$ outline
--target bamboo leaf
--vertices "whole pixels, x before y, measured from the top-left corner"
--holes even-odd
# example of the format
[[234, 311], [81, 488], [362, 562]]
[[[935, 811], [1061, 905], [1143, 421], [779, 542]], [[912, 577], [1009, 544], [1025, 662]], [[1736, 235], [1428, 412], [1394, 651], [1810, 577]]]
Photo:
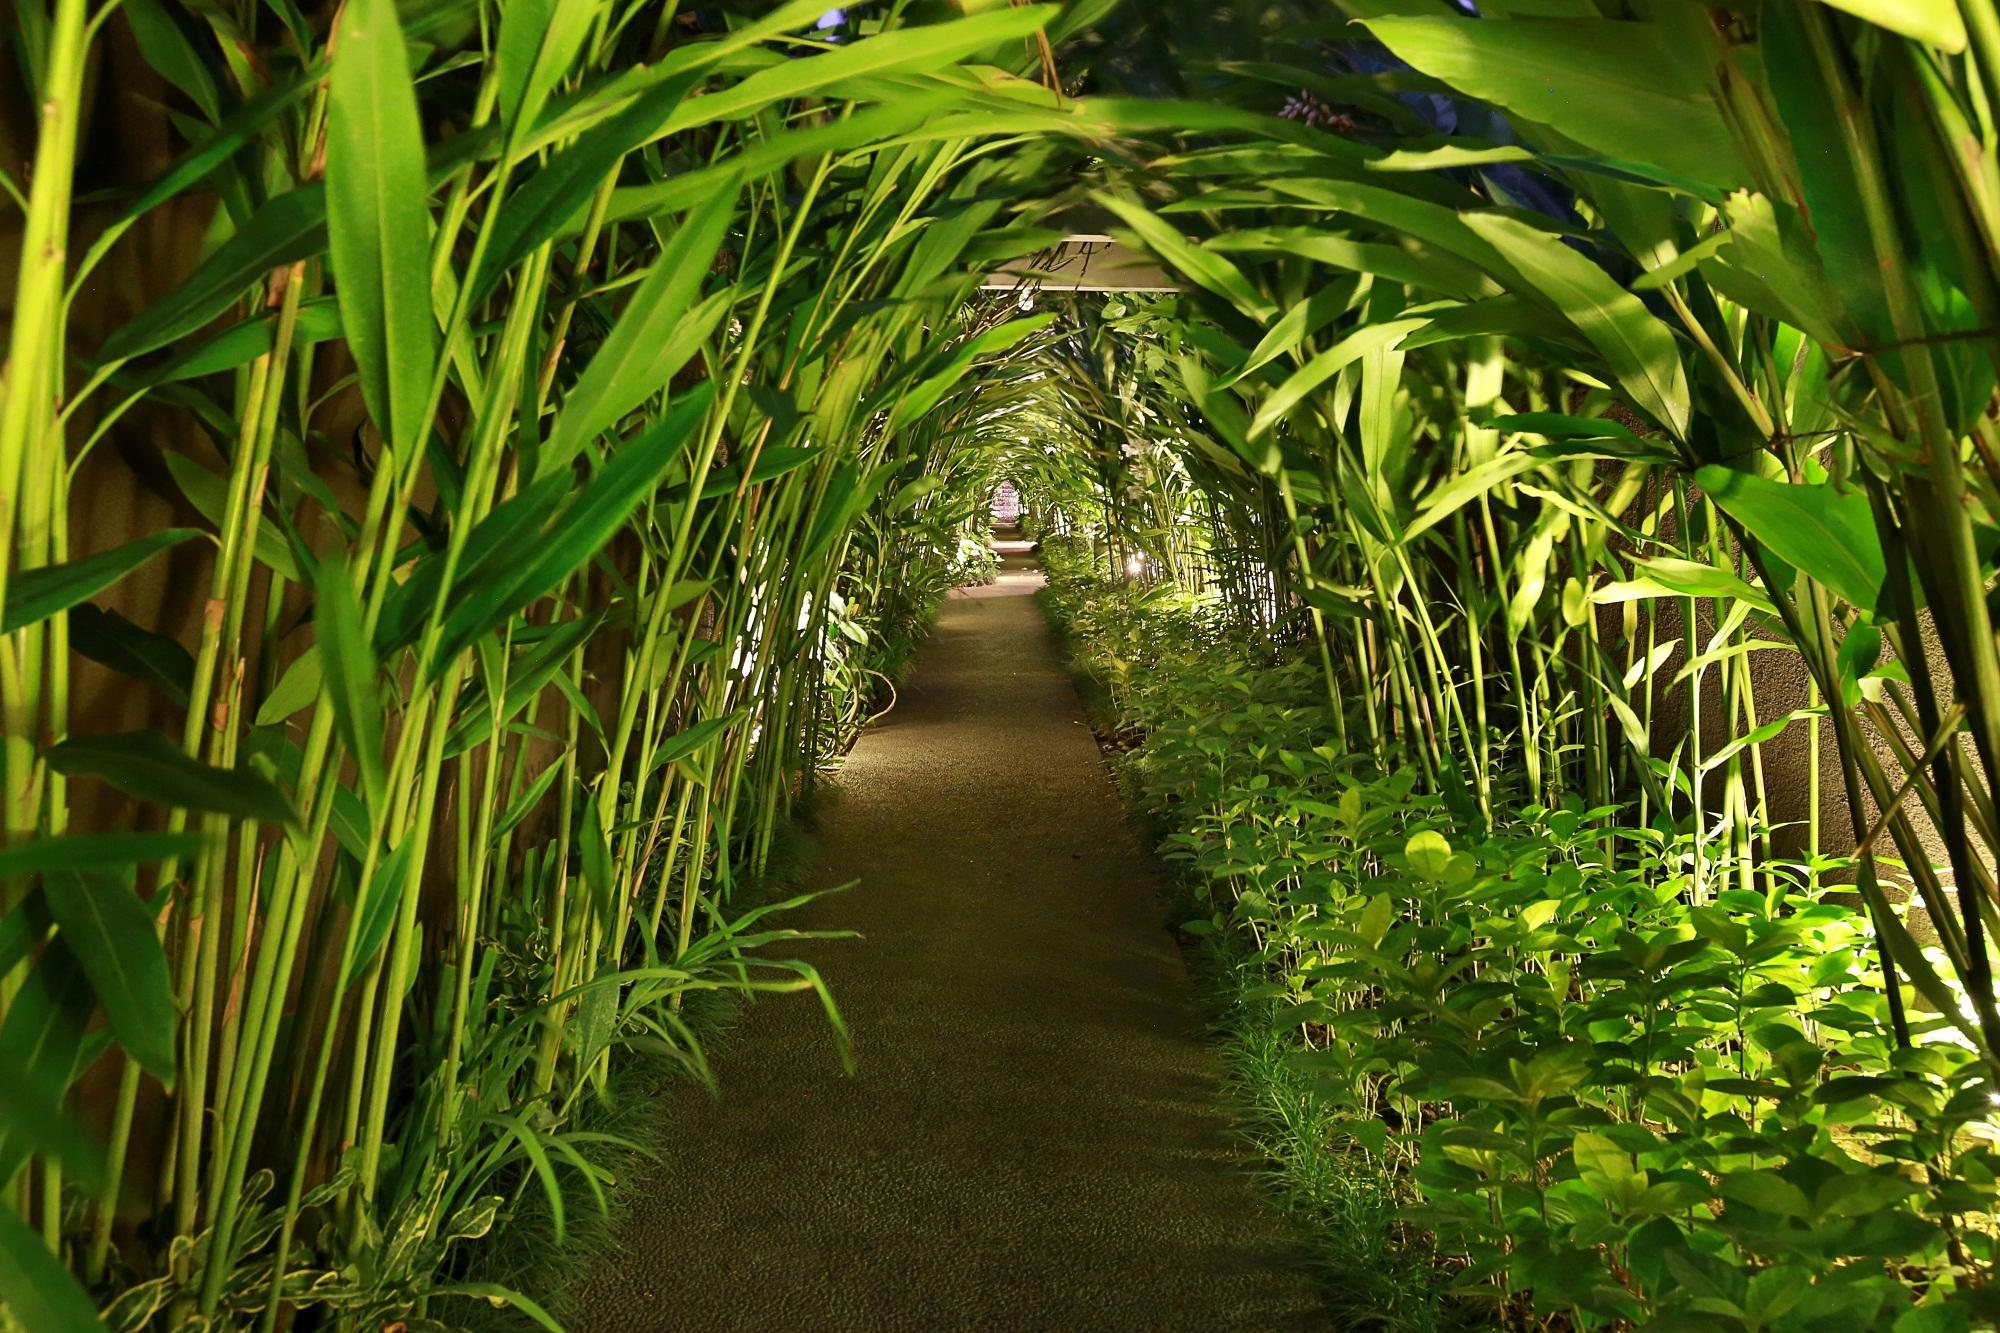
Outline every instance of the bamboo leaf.
[[353, 908], [351, 959], [343, 982], [350, 985], [365, 973], [379, 954], [397, 917], [402, 898], [408, 890], [409, 871], [416, 840], [407, 838], [379, 861], [368, 881], [362, 887]]
[[1950, 0], [1821, 0], [1827, 4], [1878, 26], [1951, 54], [1958, 54], [1966, 49], [1967, 33], [1957, 5]]
[[495, 55], [499, 88], [498, 114], [514, 136], [536, 120], [553, 89], [569, 69], [598, 15], [599, 5], [588, 0], [513, 0], [502, 10]]
[[[220, 532], [224, 527], [228, 510], [228, 480], [179, 453], [169, 451], [163, 455], [169, 471], [192, 505]], [[257, 515], [253, 548], [256, 558], [288, 581], [300, 582], [300, 571], [290, 545], [266, 513]]]
[[124, 616], [85, 602], [71, 607], [68, 617], [72, 648], [84, 657], [155, 687], [175, 703], [185, 708], [188, 702], [194, 667], [192, 656], [175, 641], [140, 628]]
[[343, 325], [371, 417], [400, 457], [411, 457], [421, 447], [435, 363], [436, 330], [431, 305], [428, 187], [423, 138], [402, 30], [392, 0], [346, 0], [334, 46], [326, 123], [326, 198], [329, 250]]
[[1465, 214], [1466, 225], [1490, 243], [1596, 347], [1614, 376], [1641, 409], [1681, 441], [1687, 439], [1691, 414], [1689, 386], [1673, 334], [1635, 297], [1617, 285], [1603, 270], [1552, 235], [1511, 217], [1489, 213]]
[[387, 781], [383, 755], [383, 720], [377, 685], [379, 666], [373, 654], [344, 557], [336, 554], [323, 563], [315, 593], [315, 617], [322, 679], [341, 737], [356, 760], [364, 797], [371, 812], [381, 816]]
[[129, 796], [165, 806], [203, 811], [283, 825], [295, 824], [295, 815], [283, 794], [267, 778], [248, 768], [221, 769], [192, 758], [157, 731], [135, 732], [69, 738], [44, 752], [49, 766], [67, 776], [95, 775]]
[[1254, 441], [1268, 432], [1281, 420], [1339, 372], [1375, 351], [1394, 347], [1403, 335], [1428, 323], [1427, 317], [1410, 317], [1361, 327], [1309, 361], [1286, 379], [1282, 385], [1265, 400], [1250, 424], [1248, 437]]
[[193, 529], [168, 529], [132, 540], [114, 549], [60, 564], [19, 571], [10, 575], [4, 620], [0, 620], [0, 634], [9, 634], [69, 609], [113, 585], [160, 552], [204, 535]]
[[44, 1333], [104, 1333], [104, 1327], [87, 1293], [41, 1239], [12, 1209], [0, 1209], [0, 1306], [7, 1308], [22, 1328]]
[[1367, 28], [1402, 60], [1450, 85], [1454, 91], [1487, 101], [1598, 151], [1633, 163], [1650, 163], [1696, 181], [1725, 186], [1741, 185], [1747, 176], [1727, 126], [1707, 86], [1699, 62], [1683, 57], [1663, 24], [1589, 18], [1508, 18], [1499, 20], [1424, 16], [1366, 18]]
[[255, 726], [268, 726], [282, 722], [311, 704], [319, 697], [322, 681], [319, 644], [310, 646], [289, 664], [259, 708], [255, 718]]
[[[0, 1027], [0, 1083], [9, 1094], [0, 1098], [0, 1188], [10, 1182], [31, 1153], [42, 1152], [61, 1162], [66, 1171], [94, 1187], [101, 1187], [104, 1175], [102, 1152], [64, 1105], [69, 1089], [93, 1048], [85, 1034], [94, 1009], [91, 990], [68, 945], [59, 936], [44, 946], [12, 998]], [[51, 923], [44, 917], [38, 933], [45, 933]]]
[[496, 566], [459, 598], [445, 621], [438, 660], [446, 660], [553, 588], [603, 546], [673, 466], [704, 417], [715, 395], [712, 382], [685, 394], [661, 422], [615, 449], [607, 462], [519, 561]]
[[241, 229], [198, 266], [181, 286], [116, 331], [100, 348], [99, 362], [127, 360], [185, 338], [203, 328], [242, 297], [249, 287], [277, 269], [319, 253], [326, 244], [326, 199], [324, 188], [316, 184], [289, 191], [266, 203]]
[[1106, 191], [1097, 195], [1097, 201], [1117, 215], [1135, 235], [1137, 241], [1194, 282], [1226, 300], [1244, 314], [1261, 323], [1267, 323], [1278, 314], [1275, 305], [1257, 291], [1236, 266], [1216, 252], [1195, 245], [1135, 199]]
[[155, 930], [151, 912], [142, 904], [128, 875], [69, 869], [52, 873], [44, 884], [44, 900], [95, 994], [115, 1036], [133, 1060], [171, 1089], [174, 1084], [176, 1007], [166, 959]]
[[160, 833], [109, 833], [45, 836], [0, 849], [0, 877], [21, 877], [50, 872], [89, 872], [115, 870], [138, 864], [192, 856], [208, 845], [208, 838], [198, 833]]
[[544, 472], [564, 467], [590, 442], [649, 398], [662, 392], [692, 349], [683, 349], [673, 336], [697, 298], [737, 205], [738, 188], [733, 184], [687, 215], [633, 294], [623, 314], [570, 393], [552, 429], [541, 467]]

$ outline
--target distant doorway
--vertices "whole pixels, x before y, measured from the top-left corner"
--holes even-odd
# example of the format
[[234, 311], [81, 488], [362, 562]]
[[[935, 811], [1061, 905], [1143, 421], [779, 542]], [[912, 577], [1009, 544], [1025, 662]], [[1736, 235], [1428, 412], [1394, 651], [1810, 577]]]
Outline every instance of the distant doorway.
[[1018, 490], [1012, 482], [1003, 482], [995, 491], [991, 504], [993, 521], [996, 528], [1011, 528], [1018, 525], [1021, 515], [1021, 502]]

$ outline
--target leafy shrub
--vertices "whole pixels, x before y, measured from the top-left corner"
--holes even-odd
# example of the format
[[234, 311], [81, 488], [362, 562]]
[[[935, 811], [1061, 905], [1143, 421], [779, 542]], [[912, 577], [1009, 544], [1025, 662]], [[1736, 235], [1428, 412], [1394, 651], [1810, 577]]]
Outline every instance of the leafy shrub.
[[1694, 900], [1690, 838], [1627, 823], [1605, 832], [1607, 809], [1523, 804], [1483, 828], [1475, 812], [1420, 789], [1413, 767], [1389, 768], [1322, 743], [1334, 721], [1310, 663], [1259, 669], [1257, 646], [1228, 636], [1213, 606], [1105, 578], [1074, 544], [1047, 544], [1053, 602], [1085, 669], [1111, 693], [1121, 724], [1146, 738], [1122, 763], [1137, 802], [1170, 828], [1163, 850], [1186, 868], [1199, 913], [1187, 931], [1239, 936], [1254, 953], [1292, 1062], [1346, 1113], [1334, 1123], [1348, 1150], [1378, 1167], [1408, 1199], [1403, 1214], [1458, 1260], [1452, 1286], [1507, 1318], [1687, 1329], [1959, 1329], [1992, 1312], [1979, 1284], [1994, 1260], [1994, 1101], [1989, 1074], [1940, 1018], [1914, 1023], [1918, 1045], [1895, 1050], [1865, 916], [1828, 882], [1840, 861], [1770, 866], [1768, 893], [1734, 889]]

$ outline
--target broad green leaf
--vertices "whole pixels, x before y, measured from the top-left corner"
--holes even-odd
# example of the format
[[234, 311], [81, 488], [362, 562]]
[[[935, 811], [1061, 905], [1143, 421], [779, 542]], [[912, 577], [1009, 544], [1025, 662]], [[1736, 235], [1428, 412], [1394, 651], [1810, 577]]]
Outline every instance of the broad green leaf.
[[1674, 336], [1638, 299], [1617, 285], [1602, 269], [1552, 235], [1512, 217], [1491, 213], [1467, 213], [1465, 224], [1491, 244], [1595, 346], [1619, 384], [1638, 406], [1679, 440], [1687, 439], [1691, 415], [1690, 390]]
[[326, 116], [326, 198], [329, 251], [345, 336], [358, 370], [361, 392], [375, 423], [400, 457], [409, 458], [421, 447], [435, 361], [436, 330], [431, 303], [428, 185], [422, 129], [395, 0], [346, 0], [335, 39]]
[[1655, 165], [1692, 180], [1723, 186], [1742, 185], [1748, 175], [1704, 77], [1699, 58], [1679, 52], [1669, 29], [1654, 23], [1588, 18], [1514, 18], [1501, 20], [1423, 16], [1367, 19], [1367, 28], [1402, 60], [1466, 95], [1486, 101], [1614, 158]]
[[[148, 372], [141, 381], [149, 386], [197, 378], [242, 366], [273, 350], [281, 318], [277, 312], [259, 314], [226, 327], [213, 336]], [[342, 336], [337, 302], [326, 296], [301, 303], [294, 315], [291, 342], [294, 352]]]
[[718, 120], [742, 119], [776, 103], [811, 95], [838, 85], [893, 74], [942, 70], [967, 57], [1033, 37], [1058, 13], [1057, 5], [1032, 4], [991, 11], [955, 20], [893, 30], [804, 59], [786, 60], [700, 98], [689, 99], [660, 126], [654, 138], [664, 138]]
[[152, 913], [141, 902], [129, 874], [64, 869], [50, 874], [43, 885], [46, 905], [96, 995], [115, 1036], [132, 1059], [170, 1089], [174, 1085], [176, 1005], [166, 959], [155, 929]]
[[1499, 455], [1451, 477], [1441, 486], [1424, 496], [1413, 518], [1400, 532], [1398, 539], [1405, 543], [1412, 541], [1471, 501], [1491, 492], [1522, 473], [1543, 466], [1544, 460], [1527, 453], [1514, 452]]
[[415, 844], [413, 836], [406, 839], [378, 862], [353, 907], [351, 959], [344, 981], [349, 985], [366, 972], [382, 948], [395, 921], [404, 894], [409, 891], [410, 868]]
[[1759, 726], [1742, 736], [1733, 738], [1714, 753], [1704, 758], [1699, 767], [1700, 772], [1706, 773], [1724, 765], [1745, 749], [1762, 745], [1777, 738], [1794, 722], [1825, 717], [1825, 708], [1812, 707], [1796, 709]]
[[930, 411], [966, 374], [980, 359], [1004, 354], [1052, 323], [1056, 316], [1046, 314], [1006, 321], [966, 341], [944, 368], [913, 388], [891, 413], [888, 431], [895, 433]]
[[128, 795], [164, 806], [204, 811], [283, 825], [295, 824], [295, 816], [285, 797], [267, 778], [249, 768], [220, 769], [192, 758], [156, 730], [70, 738], [45, 751], [48, 765], [67, 776], [95, 775]]
[[1958, 54], [1966, 49], [1967, 33], [1957, 5], [1951, 0], [1821, 0], [1827, 4], [1878, 26], [1951, 54]]
[[60, 564], [16, 571], [10, 576], [4, 619], [0, 619], [0, 634], [9, 634], [69, 609], [110, 587], [158, 553], [204, 535], [193, 529], [168, 529], [132, 540], [114, 549]]
[[496, 844], [530, 814], [563, 770], [563, 764], [551, 763], [514, 801], [494, 827], [492, 838]]
[[60, 1161], [66, 1171], [94, 1188], [102, 1185], [104, 1170], [101, 1150], [66, 1106], [68, 1092], [93, 1047], [86, 1034], [95, 1009], [90, 986], [60, 934], [43, 947], [23, 978], [16, 969], [18, 987], [0, 1024], [0, 1085], [8, 1091], [0, 1100], [0, 1187], [10, 1182], [31, 1154], [42, 1153]]
[[1730, 571], [1710, 564], [1671, 557], [1652, 557], [1633, 560], [1637, 575], [1634, 579], [1609, 583], [1591, 593], [1591, 600], [1598, 604], [1611, 604], [1669, 596], [1678, 596], [1743, 602], [1756, 611], [1775, 617], [1777, 611], [1768, 597]]
[[1404, 849], [1405, 856], [1413, 872], [1423, 879], [1435, 882], [1442, 878], [1452, 858], [1453, 850], [1449, 842], [1440, 834], [1432, 830], [1421, 830], [1408, 839]]
[[601, 7], [590, 0], [511, 0], [501, 11], [495, 58], [499, 87], [498, 113], [511, 135], [517, 135], [537, 119], [556, 83], [567, 74]]
[[156, 688], [183, 708], [189, 701], [194, 665], [192, 656], [176, 641], [143, 629], [125, 617], [87, 602], [71, 607], [68, 617], [71, 647], [82, 656]]
[[1377, 350], [1394, 347], [1403, 335], [1426, 324], [1428, 318], [1420, 316], [1397, 319], [1361, 327], [1315, 357], [1288, 377], [1280, 387], [1265, 399], [1249, 426], [1249, 438], [1253, 441], [1262, 436], [1339, 372]]
[[1696, 472], [1696, 480], [1708, 497], [1772, 552], [1856, 608], [1873, 613], [1888, 569], [1870, 505], [1862, 493], [1837, 491], [1831, 484], [1786, 484], [1720, 466], [1708, 466]]
[[1457, 256], [1438, 251], [1420, 241], [1402, 237], [1399, 244], [1360, 242], [1316, 228], [1277, 228], [1260, 231], [1223, 234], [1203, 247], [1216, 253], [1262, 255], [1300, 258], [1342, 269], [1384, 277], [1395, 282], [1469, 300], [1497, 293], [1499, 286], [1476, 266]]
[[695, 723], [661, 743], [652, 756], [651, 766], [653, 770], [688, 757], [700, 751], [725, 732], [742, 717], [739, 710], [719, 718], [708, 719]]
[[41, 1237], [11, 1209], [0, 1209], [0, 1305], [5, 1307], [22, 1328], [41, 1333], [106, 1333], [90, 1298], [66, 1266], [53, 1255]]
[[[625, 157], [642, 145], [695, 81], [693, 74], [649, 90], [607, 123], [593, 127], [553, 156], [510, 195], [493, 229], [473, 292], [476, 299], [488, 295], [506, 272], [540, 245], [580, 219], [592, 194]], [[696, 173], [682, 173], [669, 181], [681, 180]], [[736, 154], [725, 165], [732, 165], [744, 155]], [[611, 221], [621, 216], [613, 209]]]

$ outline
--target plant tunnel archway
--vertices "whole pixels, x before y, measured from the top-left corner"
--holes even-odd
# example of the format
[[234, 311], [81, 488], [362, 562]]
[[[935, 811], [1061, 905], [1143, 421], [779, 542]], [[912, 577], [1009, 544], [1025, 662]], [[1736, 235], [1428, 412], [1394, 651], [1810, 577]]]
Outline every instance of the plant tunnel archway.
[[[816, 993], [844, 1042], [838, 1003], [755, 892], [781, 830], [862, 728], [948, 590], [983, 574], [994, 486], [1017, 486], [1081, 653], [1146, 751], [1134, 764], [1205, 875], [1199, 931], [1252, 938], [1305, 1062], [1368, 1057], [1341, 1134], [1403, 1164], [1468, 1286], [1510, 1310], [1593, 1321], [1911, 1316], [1913, 1328], [1970, 1326], [1993, 1266], [1991, 1090], [2000, 1065], [1993, 769], [2000, 756], [1995, 403], [1994, 19], [1985, 0], [1905, 5], [1303, 5], [738, 4], [51, 3], [18, 14], [7, 176], [18, 236], [0, 422], [0, 763], [0, 1300], [26, 1328], [373, 1327], [486, 1297], [550, 1324], [535, 1295], [483, 1280], [478, 1241], [525, 1208], [565, 1231], [564, 1177], [598, 1184], [578, 1117], [632, 1049], [707, 1070], [683, 1002], [708, 991]], [[1237, 836], [1222, 791], [1255, 808], [1284, 871], [1202, 852]]]

